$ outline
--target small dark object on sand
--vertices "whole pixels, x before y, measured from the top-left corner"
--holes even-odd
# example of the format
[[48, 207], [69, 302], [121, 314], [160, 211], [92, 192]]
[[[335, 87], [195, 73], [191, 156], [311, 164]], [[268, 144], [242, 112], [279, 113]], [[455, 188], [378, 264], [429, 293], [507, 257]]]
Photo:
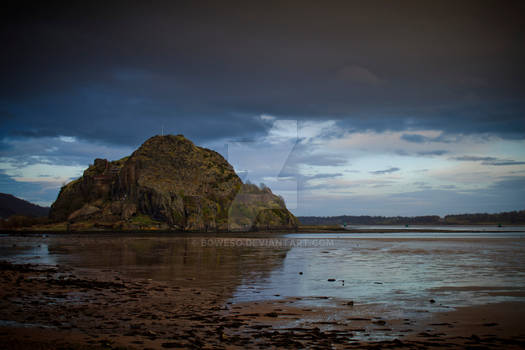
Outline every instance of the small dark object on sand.
[[167, 343], [163, 343], [160, 345], [164, 348], [179, 348], [184, 347], [184, 344], [174, 342], [171, 342]]
[[433, 299], [430, 299], [429, 301], [430, 303], [434, 303], [437, 302]]
[[330, 282], [334, 282], [337, 280], [333, 278], [330, 278], [326, 281]]

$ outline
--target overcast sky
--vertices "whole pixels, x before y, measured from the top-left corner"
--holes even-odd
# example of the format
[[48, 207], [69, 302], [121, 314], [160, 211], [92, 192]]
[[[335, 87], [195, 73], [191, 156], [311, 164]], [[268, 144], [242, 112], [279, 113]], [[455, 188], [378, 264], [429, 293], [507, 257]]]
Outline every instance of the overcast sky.
[[1, 5], [0, 166], [0, 190], [46, 206], [55, 201], [60, 185], [77, 177], [97, 157], [116, 159], [129, 154], [149, 137], [162, 133], [183, 134], [200, 146], [216, 149], [229, 159], [243, 179], [256, 183], [264, 182], [283, 197], [296, 215], [414, 215], [525, 210], [525, 56], [524, 5], [519, 1], [261, 1], [79, 2], [35, 4], [11, 0]]

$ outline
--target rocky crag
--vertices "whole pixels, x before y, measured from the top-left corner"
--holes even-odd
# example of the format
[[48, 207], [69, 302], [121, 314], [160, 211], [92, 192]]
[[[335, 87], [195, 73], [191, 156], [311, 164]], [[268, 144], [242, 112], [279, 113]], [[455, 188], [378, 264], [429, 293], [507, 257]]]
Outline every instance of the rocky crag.
[[238, 231], [295, 228], [298, 224], [297, 219], [288, 211], [282, 198], [273, 194], [269, 188], [262, 188], [249, 184], [243, 184], [231, 165], [217, 152], [196, 146], [182, 135], [152, 136], [130, 156], [116, 161], [95, 158], [94, 164], [84, 171], [83, 176], [62, 187], [57, 199], [51, 207], [50, 218], [56, 222], [67, 222], [68, 228], [85, 229], [101, 228], [130, 230], [137, 229], [168, 229], [188, 231]]

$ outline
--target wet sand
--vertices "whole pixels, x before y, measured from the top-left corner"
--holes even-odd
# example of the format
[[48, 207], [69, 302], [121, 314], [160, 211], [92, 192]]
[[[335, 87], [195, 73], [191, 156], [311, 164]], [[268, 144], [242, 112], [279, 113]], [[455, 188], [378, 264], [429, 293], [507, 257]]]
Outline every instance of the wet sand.
[[525, 225], [506, 225], [502, 226], [481, 224], [477, 225], [426, 225], [425, 224], [408, 226], [400, 225], [355, 225], [344, 227], [340, 225], [302, 225], [295, 228], [279, 228], [267, 230], [261, 229], [254, 231], [190, 231], [168, 230], [155, 229], [137, 230], [124, 230], [116, 231], [112, 229], [99, 228], [94, 230], [76, 230], [74, 229], [66, 230], [65, 224], [63, 229], [56, 229], [56, 225], [48, 226], [41, 226], [25, 227], [17, 229], [10, 229], [0, 230], [0, 233], [13, 235], [38, 234], [45, 232], [49, 234], [78, 234], [87, 235], [105, 233], [132, 234], [181, 234], [234, 235], [255, 235], [253, 236], [289, 233], [313, 233], [317, 234], [348, 233], [450, 233], [458, 232], [469, 233], [499, 232], [505, 233], [525, 233]]
[[222, 290], [186, 286], [182, 283], [165, 283], [148, 279], [123, 277], [120, 273], [112, 270], [74, 268], [69, 266], [52, 266], [3, 262], [0, 265], [0, 343], [4, 349], [126, 349], [205, 348], [214, 349], [281, 348], [343, 348], [368, 349], [391, 348], [423, 349], [446, 348], [495, 349], [525, 349], [525, 327], [520, 320], [525, 313], [525, 303], [510, 302], [460, 308], [446, 313], [436, 313], [416, 319], [386, 319], [376, 308], [365, 305], [350, 305], [346, 302], [335, 306], [313, 307], [302, 304], [301, 298], [290, 298], [253, 303], [230, 304], [228, 300], [231, 290], [227, 286]]

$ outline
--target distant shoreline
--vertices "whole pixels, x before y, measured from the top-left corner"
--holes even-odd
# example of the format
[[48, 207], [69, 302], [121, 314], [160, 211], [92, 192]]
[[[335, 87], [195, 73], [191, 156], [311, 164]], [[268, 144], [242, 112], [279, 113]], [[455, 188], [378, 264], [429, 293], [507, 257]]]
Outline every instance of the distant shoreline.
[[[369, 229], [365, 228], [347, 229], [335, 226], [305, 226], [294, 229], [281, 229], [269, 230], [247, 231], [191, 231], [150, 229], [138, 230], [112, 230], [108, 229], [90, 230], [71, 230], [69, 231], [63, 230], [28, 229], [14, 230], [1, 230], [0, 234], [18, 235], [49, 234], [102, 234], [106, 233], [129, 234], [186, 234], [191, 235], [200, 234], [211, 235], [230, 234], [253, 235], [255, 236], [263, 234], [287, 234], [291, 233], [318, 234], [343, 233], [349, 234], [358, 233], [369, 233], [373, 234], [382, 233], [420, 233], [424, 232], [431, 233], [481, 233], [490, 232], [491, 225], [477, 224], [479, 225], [455, 225], [449, 229], [439, 229], [425, 228], [426, 225], [418, 225], [412, 228], [391, 228], [392, 225], [384, 225], [386, 228], [377, 228], [378, 225], [369, 225], [375, 227]], [[525, 225], [509, 225], [508, 229], [504, 226], [500, 227], [494, 226], [494, 231], [502, 233], [525, 232], [522, 230], [516, 230], [515, 227], [525, 228]], [[484, 230], [476, 229], [465, 229], [461, 227], [471, 227], [474, 226], [484, 227]], [[430, 227], [436, 225], [427, 225]]]

